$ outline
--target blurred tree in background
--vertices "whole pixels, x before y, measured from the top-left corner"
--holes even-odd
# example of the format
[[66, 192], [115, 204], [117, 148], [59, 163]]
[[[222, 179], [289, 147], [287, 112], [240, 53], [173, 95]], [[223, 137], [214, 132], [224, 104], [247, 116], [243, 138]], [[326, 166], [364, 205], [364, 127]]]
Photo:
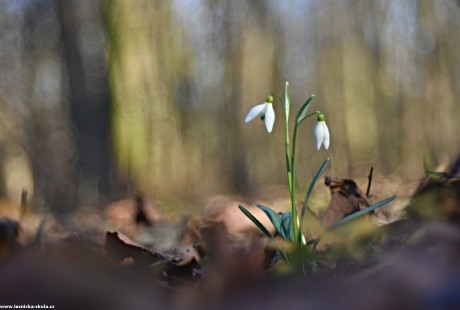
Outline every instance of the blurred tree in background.
[[[365, 175], [372, 164], [380, 173], [412, 178], [422, 175], [424, 157], [434, 164], [446, 161], [458, 154], [460, 75], [460, 7], [457, 0], [430, 0], [321, 1], [317, 0], [263, 1], [196, 0], [156, 1], [112, 0], [108, 1], [2, 0], [0, 4], [0, 112], [2, 116], [0, 131], [1, 194], [15, 200], [23, 188], [34, 194], [34, 204], [65, 212], [85, 205], [92, 206], [137, 190], [159, 199], [195, 200], [220, 192], [249, 194], [269, 184], [285, 183], [281, 106], [275, 105], [277, 119], [273, 133], [268, 136], [262, 124], [253, 123], [243, 126], [244, 115], [253, 104], [261, 103], [271, 91], [282, 92], [285, 79], [291, 83], [293, 105], [296, 109], [314, 92], [316, 96], [313, 108], [325, 112], [331, 133], [332, 174], [353, 177]], [[316, 152], [311, 145], [312, 123], [301, 128], [299, 158], [299, 181], [301, 185], [316, 171], [326, 154]]]

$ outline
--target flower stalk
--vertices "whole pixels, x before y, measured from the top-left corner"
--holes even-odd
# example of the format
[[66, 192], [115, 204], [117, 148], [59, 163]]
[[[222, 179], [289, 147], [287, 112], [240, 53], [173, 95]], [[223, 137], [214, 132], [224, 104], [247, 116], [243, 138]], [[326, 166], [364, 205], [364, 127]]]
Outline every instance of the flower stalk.
[[309, 106], [315, 95], [310, 96], [298, 112], [295, 121], [292, 143], [292, 148], [291, 150], [289, 131], [289, 116], [291, 99], [291, 95], [289, 83], [285, 81], [284, 98], [277, 93], [273, 93], [267, 97], [264, 103], [255, 106], [250, 110], [245, 119], [245, 124], [259, 116], [264, 119], [268, 132], [270, 133], [275, 119], [274, 115], [267, 120], [267, 114], [271, 113], [273, 98], [277, 98], [282, 103], [284, 114], [285, 148], [286, 168], [291, 205], [290, 222], [290, 228], [293, 237], [293, 241], [297, 244], [305, 243], [305, 240], [299, 228], [301, 226], [297, 212], [296, 205], [296, 177], [295, 170], [296, 156], [297, 134], [300, 124], [306, 119], [321, 112], [318, 111], [307, 115]]
[[[325, 116], [319, 111], [308, 114], [308, 109], [315, 95], [311, 95], [301, 107], [296, 116], [294, 126], [291, 146], [289, 131], [289, 117], [291, 98], [289, 83], [285, 82], [284, 98], [277, 93], [273, 93], [261, 104], [255, 106], [250, 110], [245, 119], [245, 124], [259, 116], [264, 120], [268, 133], [272, 131], [275, 118], [274, 111], [272, 105], [275, 97], [282, 103], [284, 112], [285, 151], [286, 167], [291, 205], [291, 212], [286, 212], [279, 214], [273, 210], [265, 206], [257, 205], [269, 218], [278, 233], [283, 239], [292, 241], [297, 247], [292, 253], [286, 253], [281, 250], [284, 258], [289, 259], [290, 255], [300, 254], [303, 262], [307, 261], [313, 270], [317, 269], [316, 248], [321, 236], [314, 240], [306, 241], [302, 232], [303, 224], [308, 202], [314, 186], [326, 167], [330, 160], [329, 156], [317, 172], [310, 184], [303, 202], [300, 217], [298, 215], [296, 204], [296, 157], [298, 129], [303, 121], [317, 114], [317, 120], [313, 132], [313, 138], [315, 147], [319, 150], [322, 144], [326, 150], [329, 148], [330, 140], [329, 131], [325, 121]], [[238, 206], [241, 210], [264, 234], [273, 239], [274, 237], [249, 211], [242, 206]], [[353, 214], [339, 221], [326, 230], [331, 230], [356, 217], [369, 212], [364, 210], [358, 214]], [[371, 207], [372, 210], [394, 199], [396, 195]], [[302, 266], [304, 269], [304, 262]]]

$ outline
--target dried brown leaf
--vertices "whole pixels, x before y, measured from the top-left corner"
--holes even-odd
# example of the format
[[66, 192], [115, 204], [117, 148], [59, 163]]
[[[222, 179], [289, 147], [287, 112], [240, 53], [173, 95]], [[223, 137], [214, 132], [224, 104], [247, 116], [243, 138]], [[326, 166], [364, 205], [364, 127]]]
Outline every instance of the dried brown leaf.
[[106, 241], [104, 246], [106, 255], [120, 263], [124, 261], [129, 258], [133, 259], [135, 264], [144, 265], [150, 265], [164, 259], [158, 253], [154, 253], [147, 249], [139, 245], [134, 242], [129, 238], [121, 233], [115, 232], [106, 232]]

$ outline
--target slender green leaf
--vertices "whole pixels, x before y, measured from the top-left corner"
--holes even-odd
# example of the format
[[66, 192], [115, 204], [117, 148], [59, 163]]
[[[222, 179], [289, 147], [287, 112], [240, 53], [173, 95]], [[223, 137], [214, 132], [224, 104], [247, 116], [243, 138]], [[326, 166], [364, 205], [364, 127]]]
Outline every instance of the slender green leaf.
[[327, 227], [325, 231], [330, 231], [354, 219], [361, 216], [366, 214], [388, 203], [392, 201], [398, 197], [398, 195], [395, 195], [388, 198], [378, 202], [372, 205], [367, 208], [349, 215], [346, 217]]
[[[267, 207], [262, 205], [256, 204], [256, 206], [260, 209], [267, 215], [277, 231], [277, 232], [281, 234], [282, 231], [281, 226], [281, 217], [273, 210]], [[286, 237], [282, 235], [283, 239], [284, 238]]]
[[292, 229], [291, 231], [292, 213], [290, 212], [283, 212], [281, 216], [281, 229], [283, 232], [283, 237], [285, 240], [289, 239], [292, 241], [294, 241], [294, 237]]
[[318, 112], [315, 112], [307, 116], [301, 117], [304, 112], [304, 111], [308, 109], [308, 107], [314, 98], [315, 96], [313, 93], [302, 106], [298, 112], [295, 121], [295, 123], [298, 125], [301, 121], [305, 119], [309, 116], [316, 114]]
[[310, 198], [313, 189], [318, 179], [325, 169], [327, 165], [330, 160], [330, 158], [328, 157], [317, 172], [314, 177], [310, 184], [305, 197], [302, 207], [300, 219], [300, 230], [299, 228], [300, 233], [302, 232], [303, 224], [306, 211], [308, 202]]
[[340, 226], [370, 212], [392, 201], [398, 197], [398, 195], [395, 195], [388, 198], [378, 202], [372, 205], [367, 208], [360, 211], [354, 213], [346, 217], [327, 227], [316, 239], [312, 240], [311, 240], [306, 244], [310, 244], [313, 243], [313, 251], [315, 251], [316, 247], [325, 233], [331, 231]]
[[238, 205], [240, 210], [259, 228], [266, 236], [272, 239], [274, 238], [274, 237], [263, 224], [248, 211], [244, 206], [240, 205]]
[[455, 176], [450, 174], [446, 172], [439, 172], [431, 170], [428, 167], [428, 163], [426, 158], [424, 155], [423, 160], [423, 165], [426, 177], [433, 176], [444, 178], [448, 180], [453, 179], [460, 179], [460, 176]]
[[454, 176], [448, 173], [444, 172], [440, 172], [428, 170], [426, 170], [426, 173], [429, 175], [433, 175], [435, 176], [444, 178], [449, 179], [460, 179], [460, 176]]

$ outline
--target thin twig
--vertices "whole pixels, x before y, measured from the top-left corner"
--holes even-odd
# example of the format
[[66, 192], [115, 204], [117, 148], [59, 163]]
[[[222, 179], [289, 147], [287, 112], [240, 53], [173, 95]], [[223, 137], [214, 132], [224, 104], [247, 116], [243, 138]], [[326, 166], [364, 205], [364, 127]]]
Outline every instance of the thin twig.
[[28, 191], [25, 189], [23, 189], [21, 195], [20, 214], [21, 218], [30, 210], [28, 210], [29, 205], [28, 196]]
[[366, 193], [366, 197], [370, 197], [370, 192], [372, 181], [374, 167], [372, 165], [370, 171], [368, 178], [368, 183]]

